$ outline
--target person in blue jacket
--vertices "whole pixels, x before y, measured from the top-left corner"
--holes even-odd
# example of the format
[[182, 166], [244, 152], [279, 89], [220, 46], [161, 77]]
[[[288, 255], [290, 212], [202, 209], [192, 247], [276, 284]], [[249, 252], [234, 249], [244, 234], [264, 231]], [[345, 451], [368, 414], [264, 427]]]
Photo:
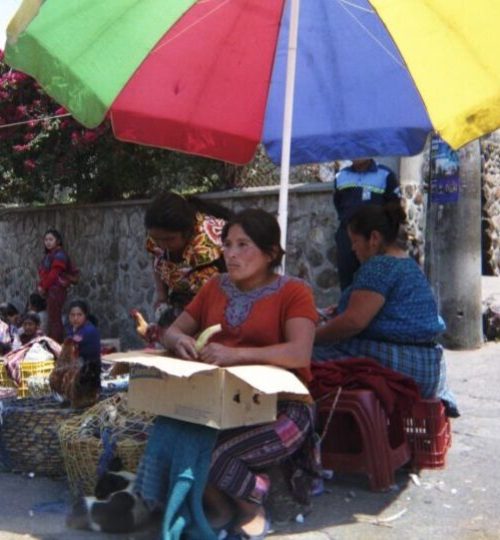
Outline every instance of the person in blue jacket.
[[377, 163], [372, 158], [354, 159], [351, 165], [342, 169], [338, 172], [334, 181], [334, 193], [333, 200], [339, 221], [339, 226], [335, 236], [337, 248], [337, 264], [340, 288], [342, 290], [346, 289], [352, 282], [354, 274], [359, 267], [359, 262], [352, 250], [351, 242], [347, 232], [347, 225], [351, 217], [357, 209], [366, 204], [373, 204], [382, 205], [391, 201], [399, 201], [401, 196], [399, 182], [392, 170]]
[[100, 388], [101, 358], [101, 346], [100, 333], [96, 326], [97, 321], [93, 315], [91, 315], [88, 305], [83, 300], [75, 300], [70, 303], [68, 315], [69, 325], [67, 333], [67, 337], [71, 338], [78, 344], [78, 353], [90, 378], [95, 379], [95, 384]]

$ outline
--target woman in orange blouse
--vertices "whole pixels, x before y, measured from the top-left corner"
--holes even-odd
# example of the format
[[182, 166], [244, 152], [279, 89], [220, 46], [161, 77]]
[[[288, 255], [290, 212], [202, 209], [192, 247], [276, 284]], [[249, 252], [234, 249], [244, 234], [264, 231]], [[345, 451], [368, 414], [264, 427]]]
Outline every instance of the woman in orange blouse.
[[[179, 357], [222, 366], [249, 364], [269, 364], [293, 371], [305, 380], [309, 380], [309, 369], [317, 315], [310, 287], [300, 280], [276, 273], [284, 253], [279, 243], [281, 231], [275, 218], [263, 210], [249, 209], [241, 212], [228, 221], [222, 231], [223, 254], [228, 273], [212, 277], [163, 336], [163, 343]], [[212, 457], [205, 497], [206, 512], [213, 526], [217, 527], [232, 521], [231, 533], [242, 538], [264, 538], [270, 528], [263, 505], [270, 487], [268, 478], [262, 469], [285, 459], [299, 451], [312, 432], [311, 403], [287, 398], [279, 400], [277, 420], [268, 424], [227, 430], [219, 432]], [[146, 501], [154, 501], [155, 495], [165, 490], [159, 485], [161, 474], [152, 475], [146, 472], [142, 477], [150, 481], [139, 482], [137, 489]], [[195, 336], [207, 327], [221, 323], [223, 329], [198, 353], [195, 346]], [[158, 456], [145, 451], [141, 470], [147, 470], [149, 459], [153, 468], [159, 461]], [[150, 440], [148, 448], [154, 448], [154, 441]]]

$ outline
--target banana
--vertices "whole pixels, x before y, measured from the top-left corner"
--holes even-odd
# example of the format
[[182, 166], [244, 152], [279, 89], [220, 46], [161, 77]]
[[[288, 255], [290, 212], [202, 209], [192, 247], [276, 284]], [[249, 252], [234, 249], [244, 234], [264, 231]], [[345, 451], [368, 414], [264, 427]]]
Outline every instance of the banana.
[[217, 324], [206, 328], [199, 336], [196, 341], [195, 346], [199, 352], [207, 343], [212, 336], [222, 330], [221, 324]]

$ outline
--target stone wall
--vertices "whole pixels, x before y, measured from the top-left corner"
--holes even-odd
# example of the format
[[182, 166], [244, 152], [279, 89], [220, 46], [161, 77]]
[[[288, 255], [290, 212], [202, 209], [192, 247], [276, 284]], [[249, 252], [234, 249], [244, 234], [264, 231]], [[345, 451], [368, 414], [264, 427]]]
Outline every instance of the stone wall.
[[[102, 335], [106, 337], [120, 337], [125, 348], [140, 347], [141, 343], [135, 336], [133, 326], [128, 314], [130, 308], [137, 307], [151, 319], [154, 290], [150, 259], [144, 248], [145, 233], [143, 223], [144, 212], [148, 200], [92, 205], [58, 206], [0, 210], [0, 301], [11, 301], [20, 309], [24, 308], [28, 294], [36, 288], [36, 268], [43, 254], [42, 235], [47, 228], [54, 227], [62, 232], [69, 253], [80, 268], [82, 276], [80, 283], [70, 291], [69, 299], [81, 298], [87, 300], [98, 319]], [[289, 222], [286, 265], [288, 273], [302, 277], [312, 284], [317, 304], [321, 307], [337, 301], [339, 295], [334, 236], [338, 223], [332, 202], [332, 182], [314, 184], [296, 184], [290, 187]], [[500, 189], [500, 135], [494, 134], [483, 140], [483, 183], [484, 213], [488, 239], [487, 257], [493, 274], [500, 275], [500, 199], [497, 193]], [[399, 168], [403, 195], [406, 203], [414, 256], [423, 264], [426, 200], [423, 185], [428, 159], [425, 154], [418, 156], [385, 163], [395, 170]], [[250, 207], [259, 207], [275, 213], [278, 205], [278, 187], [263, 187], [208, 194], [206, 198], [213, 199], [235, 210]]]
[[483, 271], [497, 276], [500, 275], [500, 131], [496, 131], [481, 140], [482, 167], [483, 197], [483, 235], [484, 239], [483, 244]]
[[[54, 227], [62, 232], [66, 249], [81, 271], [81, 282], [70, 290], [69, 299], [84, 298], [98, 319], [101, 332], [104, 337], [120, 337], [125, 348], [139, 347], [142, 343], [135, 337], [133, 325], [128, 313], [131, 308], [138, 308], [151, 318], [154, 290], [150, 259], [144, 248], [145, 232], [143, 224], [143, 217], [147, 200], [104, 204], [12, 209], [0, 211], [0, 279], [1, 301], [12, 301], [19, 309], [23, 309], [28, 296], [36, 287], [37, 266], [43, 254], [42, 236], [47, 228]], [[336, 214], [332, 207], [331, 184], [294, 185], [290, 192], [287, 258], [287, 273], [300, 276], [312, 283], [318, 305], [323, 306], [335, 301], [338, 296], [338, 282], [334, 263], [335, 257], [334, 233], [337, 225]], [[253, 206], [277, 212], [278, 188], [250, 188], [244, 191], [226, 192], [206, 195], [236, 210]]]

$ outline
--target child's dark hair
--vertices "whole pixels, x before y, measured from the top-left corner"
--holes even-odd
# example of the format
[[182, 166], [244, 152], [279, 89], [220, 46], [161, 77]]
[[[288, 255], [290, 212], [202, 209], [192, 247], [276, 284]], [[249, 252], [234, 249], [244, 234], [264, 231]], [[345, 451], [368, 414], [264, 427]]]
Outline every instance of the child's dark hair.
[[43, 311], [46, 309], [46, 301], [40, 294], [36, 293], [32, 293], [29, 297], [29, 304], [33, 309], [33, 310], [38, 312]]
[[362, 236], [367, 239], [369, 239], [373, 231], [378, 231], [386, 243], [391, 244], [395, 242], [398, 237], [400, 226], [405, 223], [406, 218], [406, 214], [403, 208], [399, 202], [396, 201], [387, 203], [384, 206], [369, 204], [364, 205], [357, 209], [351, 217], [348, 224], [348, 228], [354, 233]]
[[97, 327], [98, 325], [98, 321], [97, 317], [90, 313], [90, 309], [88, 305], [85, 301], [81, 300], [73, 300], [68, 307], [68, 313], [74, 308], [78, 308], [82, 311], [85, 316], [87, 320]]
[[172, 192], [164, 192], [155, 197], [146, 210], [145, 217], [145, 225], [146, 229], [157, 228], [175, 232], [181, 232], [187, 237], [192, 234], [196, 221], [196, 213], [199, 212], [210, 215], [214, 217], [228, 220], [232, 215], [232, 211], [218, 204], [202, 200], [193, 196], [186, 197]]
[[39, 315], [35, 312], [31, 311], [29, 311], [23, 315], [22, 320], [22, 324], [26, 321], [30, 321], [34, 323], [38, 326], [40, 326], [41, 322]]
[[280, 228], [276, 219], [272, 214], [260, 209], [247, 209], [238, 213], [224, 225], [221, 236], [223, 242], [225, 241], [232, 226], [239, 225], [244, 231], [258, 247], [261, 251], [272, 257], [270, 268], [276, 268], [281, 264], [282, 258], [285, 253], [280, 244]]
[[11, 303], [4, 303], [0, 304], [0, 318], [5, 321], [8, 317], [11, 317], [19, 314], [19, 312], [17, 308]]
[[[57, 242], [60, 247], [63, 247], [63, 239], [61, 233], [57, 230], [53, 228], [48, 228], [45, 232], [43, 236], [44, 239], [46, 235], [51, 234], [55, 238]], [[45, 248], [45, 252], [48, 252], [47, 248]]]

